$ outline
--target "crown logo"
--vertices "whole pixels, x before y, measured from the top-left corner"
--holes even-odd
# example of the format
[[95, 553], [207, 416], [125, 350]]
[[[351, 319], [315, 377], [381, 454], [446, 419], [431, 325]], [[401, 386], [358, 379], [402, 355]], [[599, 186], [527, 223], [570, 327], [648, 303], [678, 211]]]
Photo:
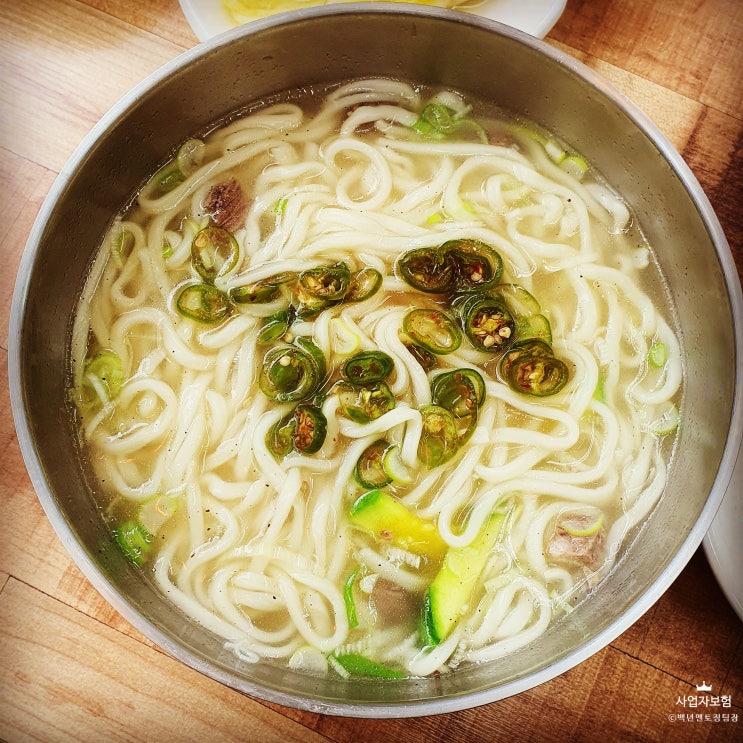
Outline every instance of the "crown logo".
[[701, 685], [696, 686], [696, 690], [700, 692], [711, 692], [712, 690], [712, 686], [707, 684], [703, 681]]

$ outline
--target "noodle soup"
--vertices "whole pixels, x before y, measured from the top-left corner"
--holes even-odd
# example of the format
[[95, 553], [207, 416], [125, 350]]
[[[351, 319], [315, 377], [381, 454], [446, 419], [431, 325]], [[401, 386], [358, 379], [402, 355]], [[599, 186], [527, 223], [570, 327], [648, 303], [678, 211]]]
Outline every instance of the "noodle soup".
[[260, 106], [183, 145], [114, 222], [90, 273], [74, 323], [71, 358], [74, 397], [84, 455], [96, 475], [94, 490], [125, 558], [144, 569], [171, 601], [249, 663], [266, 659], [312, 673], [396, 678], [427, 675], [502, 657], [531, 642], [589, 595], [661, 497], [679, 423], [682, 359], [667, 295], [651, 251], [623, 202], [581, 157], [548, 133], [452, 91], [421, 89], [395, 80], [362, 80]]

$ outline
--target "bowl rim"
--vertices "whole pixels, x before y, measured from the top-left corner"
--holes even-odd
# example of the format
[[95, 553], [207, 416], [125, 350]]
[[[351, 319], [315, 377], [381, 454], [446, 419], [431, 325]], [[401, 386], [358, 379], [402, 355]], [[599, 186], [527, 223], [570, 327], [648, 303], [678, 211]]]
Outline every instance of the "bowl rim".
[[[23, 251], [12, 298], [9, 327], [8, 368], [12, 412], [20, 449], [35, 493], [63, 546], [90, 583], [118, 613], [138, 631], [179, 661], [227, 686], [257, 698], [301, 710], [339, 716], [373, 718], [403, 718], [454, 712], [501, 700], [549, 681], [591, 657], [636, 622], [667, 590], [701, 544], [728, 487], [743, 438], [743, 295], [735, 262], [721, 226], [702, 187], [680, 154], [652, 120], [633, 102], [592, 69], [570, 55], [533, 36], [493, 20], [453, 10], [402, 3], [361, 2], [299, 9], [271, 16], [222, 33], [183, 52], [147, 76], [114, 104], [83, 138], [57, 176], [38, 213]], [[549, 58], [552, 62], [583, 78], [618, 108], [649, 138], [682, 182], [697, 209], [717, 251], [732, 310], [736, 371], [730, 425], [719, 469], [703, 509], [677, 553], [657, 579], [647, 586], [625, 612], [593, 637], [548, 666], [489, 689], [449, 697], [403, 702], [331, 702], [278, 691], [224, 671], [170, 638], [115, 591], [101, 569], [83, 549], [72, 528], [55, 505], [27, 419], [22, 378], [21, 338], [31, 274], [44, 228], [59, 199], [89, 151], [136, 101], [166, 78], [212, 52], [243, 37], [316, 17], [376, 14], [436, 18], [472, 26], [510, 38]]]

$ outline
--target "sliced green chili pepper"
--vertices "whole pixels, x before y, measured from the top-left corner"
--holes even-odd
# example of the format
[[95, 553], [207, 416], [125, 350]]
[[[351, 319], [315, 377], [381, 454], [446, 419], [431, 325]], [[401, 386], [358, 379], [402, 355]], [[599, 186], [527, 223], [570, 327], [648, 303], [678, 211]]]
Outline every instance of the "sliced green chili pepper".
[[231, 300], [238, 304], [262, 304], [271, 302], [278, 298], [280, 294], [280, 287], [261, 281], [250, 284], [231, 288], [229, 294]]
[[524, 317], [517, 317], [514, 321], [514, 337], [520, 341], [531, 339], [539, 339], [551, 345], [552, 341], [552, 335], [550, 323], [546, 317], [542, 313]]
[[294, 290], [292, 305], [294, 307], [296, 316], [301, 319], [310, 319], [329, 307], [333, 306], [336, 302], [318, 298], [308, 295], [301, 286], [297, 285]]
[[327, 420], [321, 409], [315, 405], [300, 403], [294, 410], [275, 424], [267, 434], [266, 439], [266, 446], [279, 461], [294, 450], [303, 454], [314, 454], [321, 448], [325, 440], [327, 432]]
[[435, 398], [445, 390], [447, 390], [452, 383], [458, 383], [463, 377], [471, 384], [475, 394], [475, 401], [479, 407], [484, 403], [486, 396], [486, 387], [482, 375], [474, 369], [470, 368], [461, 368], [449, 372], [445, 372], [434, 377], [431, 383], [432, 396]]
[[213, 324], [222, 320], [230, 314], [232, 308], [229, 298], [226, 293], [209, 284], [189, 284], [179, 294], [176, 300], [176, 308], [184, 316], [201, 323], [208, 324]]
[[432, 399], [433, 403], [449, 411], [455, 419], [457, 426], [458, 437], [460, 445], [468, 441], [477, 424], [479, 408], [485, 400], [485, 384], [480, 374], [474, 370], [465, 368], [444, 373], [434, 378], [431, 385]]
[[386, 452], [391, 446], [389, 442], [383, 439], [379, 439], [367, 447], [362, 453], [358, 460], [354, 469], [354, 477], [358, 484], [366, 488], [378, 488], [386, 486], [392, 482], [392, 478], [385, 470], [383, 462]]
[[335, 385], [334, 390], [338, 394], [342, 410], [347, 417], [358, 423], [367, 423], [380, 417], [394, 408], [396, 403], [394, 396], [385, 382], [381, 381], [371, 385], [363, 386], [356, 386], [342, 380]]
[[491, 288], [499, 282], [503, 269], [502, 258], [493, 248], [481, 241], [473, 239], [449, 240], [437, 248], [419, 248], [408, 251], [399, 258], [396, 264], [396, 271], [406, 282], [418, 290], [431, 293], [470, 292]]
[[295, 343], [301, 349], [312, 358], [316, 366], [319, 381], [318, 385], [324, 382], [327, 372], [327, 367], [325, 358], [322, 351], [311, 339], [301, 336], [296, 338]]
[[365, 267], [351, 274], [344, 300], [348, 302], [358, 302], [366, 300], [375, 294], [381, 287], [383, 280], [382, 274], [376, 269], [369, 267]]
[[224, 228], [216, 226], [207, 226], [194, 236], [191, 247], [191, 258], [193, 267], [204, 280], [211, 282], [228, 274], [237, 266], [239, 255], [239, 246], [233, 235]]
[[508, 308], [514, 320], [514, 338], [519, 341], [524, 341], [530, 339], [540, 339], [551, 346], [552, 340], [551, 326], [546, 316], [542, 314], [540, 305], [533, 295], [524, 288], [516, 284], [504, 284], [496, 287], [492, 292], [493, 296], [503, 301]]
[[271, 316], [260, 329], [258, 333], [257, 340], [258, 344], [266, 344], [275, 342], [282, 338], [289, 330], [291, 319], [289, 311], [285, 310]]
[[429, 468], [433, 468], [446, 462], [453, 457], [459, 446], [459, 434], [456, 421], [451, 413], [443, 407], [436, 405], [429, 405], [421, 408], [423, 428], [418, 448], [418, 457], [423, 464]]
[[448, 260], [446, 254], [434, 248], [419, 248], [408, 251], [399, 257], [396, 263], [396, 271], [410, 286], [421, 291], [429, 293], [445, 293], [453, 290], [455, 284], [454, 267]]
[[317, 452], [322, 446], [325, 440], [327, 432], [327, 419], [319, 407], [309, 404], [299, 404], [293, 413], [296, 421], [296, 431], [293, 438], [294, 449], [305, 454], [312, 454]]
[[315, 358], [308, 352], [294, 345], [283, 344], [269, 350], [265, 355], [259, 376], [259, 387], [267, 396], [280, 402], [287, 402], [303, 400], [309, 398], [319, 387], [322, 382], [322, 375]]
[[321, 448], [325, 440], [327, 432], [327, 419], [320, 408], [312, 404], [300, 403], [294, 410], [275, 424], [268, 433], [266, 437], [266, 445], [275, 457], [280, 460], [293, 450], [305, 454], [314, 454]]
[[505, 348], [513, 339], [515, 324], [508, 309], [500, 300], [490, 297], [482, 297], [478, 295], [464, 295], [463, 299], [453, 305], [460, 316], [464, 332], [475, 347], [482, 351], [496, 351]]
[[342, 376], [354, 385], [361, 385], [372, 384], [385, 379], [390, 375], [394, 368], [394, 361], [389, 355], [380, 351], [364, 351], [356, 354], [346, 361], [341, 370]]
[[339, 262], [332, 265], [303, 270], [299, 275], [298, 282], [303, 291], [310, 297], [326, 301], [338, 301], [345, 296], [351, 277], [350, 271], [345, 263]]
[[280, 295], [282, 285], [296, 280], [297, 274], [293, 272], [284, 272], [246, 285], [234, 287], [230, 290], [230, 298], [235, 302], [239, 304], [259, 304], [271, 302], [277, 299]]
[[293, 440], [296, 430], [296, 421], [292, 413], [284, 417], [280, 420], [267, 432], [265, 441], [268, 449], [276, 459], [280, 461], [293, 451]]
[[523, 287], [517, 284], [500, 284], [492, 292], [493, 296], [497, 297], [503, 300], [508, 307], [514, 317], [526, 316], [526, 317], [537, 314], [541, 312], [541, 308], [539, 303], [534, 296]]
[[404, 678], [406, 674], [375, 662], [361, 655], [353, 653], [346, 654], [336, 655], [329, 656], [336, 662], [348, 673], [354, 675], [370, 676], [387, 679], [395, 679]]
[[403, 319], [403, 331], [418, 345], [435, 354], [441, 355], [450, 353], [458, 349], [461, 344], [462, 336], [460, 329], [452, 319], [442, 311], [431, 309], [424, 309], [420, 308], [409, 311]]
[[360, 568], [356, 568], [349, 576], [344, 585], [343, 594], [344, 601], [349, 628], [353, 629], [359, 625], [353, 590], [357, 579], [360, 573]]
[[485, 392], [485, 384], [480, 374], [472, 369], [459, 369], [437, 375], [430, 385], [433, 403], [448, 410], [456, 418], [464, 417], [475, 413], [484, 400]]
[[541, 339], [527, 339], [527, 340], [515, 342], [501, 358], [499, 362], [498, 368], [502, 378], [507, 380], [511, 365], [519, 358], [524, 356], [548, 357], [553, 356], [551, 346]]
[[454, 289], [459, 292], [472, 292], [491, 288], [499, 282], [503, 269], [503, 262], [501, 257], [495, 250], [485, 243], [474, 239], [458, 239], [445, 242], [439, 250], [447, 256], [447, 261], [454, 266]]
[[559, 359], [553, 356], [535, 356], [522, 354], [510, 363], [506, 376], [509, 385], [517, 392], [524, 392], [536, 396], [547, 396], [555, 394], [561, 390], [567, 382], [569, 376], [567, 366]]

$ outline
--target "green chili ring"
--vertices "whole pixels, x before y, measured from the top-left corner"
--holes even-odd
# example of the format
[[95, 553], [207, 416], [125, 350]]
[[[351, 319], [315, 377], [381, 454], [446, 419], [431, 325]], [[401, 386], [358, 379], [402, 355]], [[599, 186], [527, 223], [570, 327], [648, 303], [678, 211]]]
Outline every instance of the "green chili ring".
[[386, 379], [392, 372], [394, 368], [394, 360], [387, 354], [380, 351], [363, 351], [354, 355], [346, 361], [341, 370], [341, 375], [351, 383], [357, 385], [372, 384]]
[[423, 426], [418, 448], [418, 459], [429, 468], [434, 468], [450, 460], [459, 449], [459, 434], [457, 425], [453, 415], [446, 409], [437, 405], [429, 405], [421, 408]]
[[439, 249], [453, 267], [454, 273], [454, 289], [459, 292], [469, 292], [489, 289], [497, 284], [501, 277], [503, 270], [503, 262], [501, 257], [495, 250], [485, 243], [474, 239], [458, 239], [445, 242]]
[[307, 399], [318, 389], [322, 381], [316, 360], [310, 353], [296, 346], [283, 344], [269, 350], [266, 354], [259, 375], [259, 387], [268, 397], [279, 402], [289, 402]]
[[288, 332], [290, 325], [290, 316], [288, 311], [283, 311], [270, 316], [258, 332], [257, 339], [258, 344], [266, 344], [275, 342], [281, 339]]
[[351, 420], [358, 423], [367, 423], [380, 417], [394, 408], [396, 404], [394, 395], [383, 380], [372, 385], [362, 386], [356, 386], [342, 380], [335, 385], [334, 390], [338, 395], [343, 414]]
[[[434, 401], [441, 400], [446, 400], [446, 395], [451, 395], [455, 386], [464, 384], [471, 391], [470, 395], [473, 403], [480, 407], [485, 401], [485, 381], [480, 373], [474, 369], [462, 368], [436, 375], [431, 382], [431, 397]], [[440, 402], [435, 403], [445, 408], [448, 406]]]
[[343, 299], [346, 293], [351, 277], [350, 271], [345, 263], [339, 262], [332, 265], [307, 269], [301, 272], [298, 277], [298, 285], [306, 295], [314, 299], [331, 302]]
[[228, 274], [236, 268], [239, 260], [239, 246], [233, 235], [224, 228], [212, 225], [201, 230], [194, 236], [191, 247], [191, 259], [193, 267], [205, 281], [211, 282]]
[[498, 370], [503, 380], [507, 380], [511, 365], [519, 358], [523, 356], [540, 356], [548, 357], [554, 355], [551, 346], [541, 339], [527, 339], [527, 340], [515, 342], [506, 352], [501, 358], [498, 365]]
[[300, 403], [292, 412], [285, 416], [270, 429], [266, 437], [266, 446], [277, 459], [282, 459], [294, 450], [303, 454], [314, 454], [323, 446], [327, 433], [327, 419], [319, 407], [310, 404]]
[[386, 471], [384, 467], [384, 458], [391, 445], [387, 440], [379, 439], [368, 446], [361, 454], [354, 468], [354, 477], [357, 483], [365, 488], [380, 488], [390, 484], [393, 479]]
[[226, 318], [232, 310], [232, 305], [226, 293], [209, 284], [197, 283], [199, 284], [190, 284], [183, 288], [176, 298], [176, 308], [181, 315], [198, 322], [206, 324], [214, 324]]
[[405, 282], [414, 288], [427, 293], [446, 293], [454, 289], [454, 268], [442, 254], [440, 250], [433, 248], [419, 248], [408, 251], [398, 258], [396, 265], [396, 272]]
[[373, 296], [381, 288], [383, 281], [383, 275], [377, 270], [370, 267], [366, 267], [355, 272], [351, 275], [347, 290], [343, 299], [347, 302], [361, 302]]
[[433, 354], [442, 355], [454, 352], [460, 347], [462, 339], [462, 333], [453, 319], [440, 310], [419, 308], [412, 310], [406, 314], [403, 320], [403, 330], [415, 343]]
[[467, 297], [454, 305], [459, 314], [464, 332], [475, 348], [482, 351], [491, 352], [497, 351], [507, 347], [514, 339], [515, 323], [507, 307], [499, 300], [489, 297], [482, 297], [478, 295], [463, 295]]
[[506, 374], [507, 383], [516, 391], [540, 397], [553, 395], [560, 391], [567, 383], [569, 375], [567, 367], [564, 362], [553, 356], [537, 356], [522, 354], [511, 363]]
[[327, 420], [321, 409], [314, 405], [302, 403], [295, 408], [293, 415], [296, 425], [296, 429], [292, 441], [295, 450], [304, 454], [314, 454], [323, 446], [327, 433]]
[[483, 403], [485, 398], [485, 384], [480, 374], [472, 369], [464, 368], [441, 374], [434, 378], [431, 384], [432, 399], [433, 403], [449, 411], [455, 419], [460, 445], [468, 441], [475, 429], [478, 421], [480, 407]]

